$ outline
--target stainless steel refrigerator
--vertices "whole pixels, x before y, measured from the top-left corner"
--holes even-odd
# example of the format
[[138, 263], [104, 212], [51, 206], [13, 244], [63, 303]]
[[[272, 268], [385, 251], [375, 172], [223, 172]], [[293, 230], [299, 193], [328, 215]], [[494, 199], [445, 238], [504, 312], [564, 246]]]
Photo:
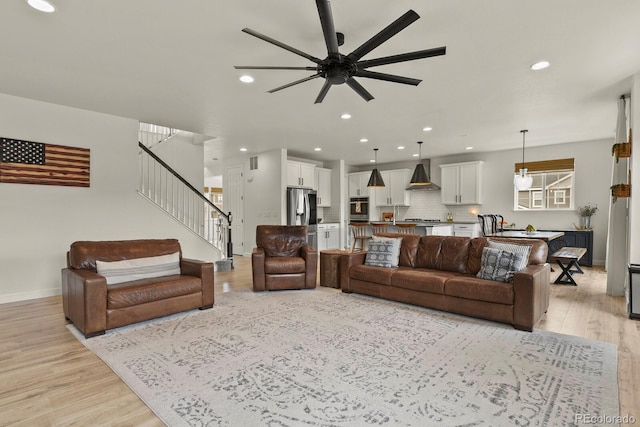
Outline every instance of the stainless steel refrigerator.
[[317, 192], [314, 190], [301, 188], [287, 187], [287, 225], [304, 225], [308, 226], [308, 244], [317, 249]]

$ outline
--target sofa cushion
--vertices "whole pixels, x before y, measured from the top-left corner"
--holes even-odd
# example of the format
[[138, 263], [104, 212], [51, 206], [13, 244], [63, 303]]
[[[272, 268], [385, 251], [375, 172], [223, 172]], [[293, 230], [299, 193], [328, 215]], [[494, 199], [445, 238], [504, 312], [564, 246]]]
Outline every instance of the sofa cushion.
[[502, 282], [510, 282], [513, 278], [514, 274], [522, 269], [522, 264], [527, 262], [524, 253], [520, 253], [505, 251], [488, 247], [484, 247], [483, 251], [480, 270], [477, 274], [477, 277], [489, 280], [494, 280]]
[[96, 260], [96, 265], [97, 273], [105, 277], [108, 285], [116, 284], [126, 282], [142, 279], [159, 277], [173, 275], [180, 275], [180, 253], [176, 252], [171, 254], [157, 256], [131, 259], [109, 262]]
[[369, 242], [365, 261], [365, 265], [383, 267], [397, 267], [398, 265], [400, 252], [400, 247], [402, 239], [379, 237], [375, 237]]
[[416, 262], [416, 267], [455, 272], [462, 273], [467, 273], [467, 265], [468, 253], [471, 239], [466, 237], [444, 236], [422, 236], [418, 248]]
[[351, 279], [380, 284], [385, 285], [391, 285], [391, 277], [399, 268], [393, 268], [369, 266], [362, 264], [358, 265], [354, 265], [349, 271], [349, 275]]
[[174, 275], [148, 279], [144, 279], [112, 285], [107, 288], [107, 310], [135, 306], [146, 303], [202, 292], [202, 283], [199, 277], [191, 276], [186, 276]]
[[513, 284], [481, 279], [471, 275], [466, 274], [455, 277], [453, 277], [446, 281], [443, 293], [447, 296], [453, 296], [472, 300], [476, 300], [510, 305], [514, 303]]
[[398, 238], [402, 239], [400, 251], [399, 266], [410, 267], [415, 267], [417, 251], [421, 236], [419, 235], [413, 235], [394, 233], [379, 233], [375, 236]]
[[129, 259], [150, 257], [155, 256], [165, 255], [181, 251], [180, 245], [177, 239], [141, 239], [137, 240], [107, 241], [77, 241], [72, 243], [68, 255], [68, 266], [73, 269], [83, 269], [97, 272], [96, 260], [105, 261], [117, 261]]
[[300, 257], [265, 257], [264, 263], [265, 273], [268, 274], [290, 274], [305, 273], [306, 267], [305, 260]]
[[489, 239], [488, 243], [488, 247], [491, 248], [506, 251], [520, 255], [514, 262], [513, 267], [517, 272], [523, 269], [528, 265], [529, 257], [531, 250], [532, 245], [528, 244], [516, 244], [508, 242], [497, 242]]
[[256, 228], [256, 243], [258, 247], [263, 249], [267, 257], [299, 256], [301, 247], [307, 245], [307, 226], [260, 225], [259, 225]]
[[394, 273], [391, 279], [391, 285], [395, 287], [425, 292], [440, 294], [444, 294], [444, 285], [446, 281], [453, 277], [459, 276], [459, 273], [425, 269], [417, 269], [402, 267]]

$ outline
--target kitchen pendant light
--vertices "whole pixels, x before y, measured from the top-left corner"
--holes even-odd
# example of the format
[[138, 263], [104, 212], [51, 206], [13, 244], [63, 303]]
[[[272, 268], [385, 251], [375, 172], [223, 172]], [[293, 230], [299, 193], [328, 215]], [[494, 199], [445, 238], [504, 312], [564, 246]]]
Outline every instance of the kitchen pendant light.
[[369, 179], [367, 187], [381, 188], [386, 186], [385, 185], [383, 179], [378, 169], [377, 168], [377, 154], [378, 148], [375, 148], [374, 151], [375, 155], [375, 159], [374, 168]]
[[423, 164], [422, 163], [421, 150], [422, 140], [418, 142], [419, 148], [419, 161], [415, 169], [409, 184], [416, 185], [424, 185], [426, 186], [431, 184], [427, 175]]
[[522, 163], [519, 175], [515, 175], [514, 180], [514, 184], [518, 191], [525, 191], [530, 189], [532, 184], [532, 176], [527, 174], [527, 169], [525, 166], [525, 135], [529, 130], [521, 130], [523, 137], [522, 159]]

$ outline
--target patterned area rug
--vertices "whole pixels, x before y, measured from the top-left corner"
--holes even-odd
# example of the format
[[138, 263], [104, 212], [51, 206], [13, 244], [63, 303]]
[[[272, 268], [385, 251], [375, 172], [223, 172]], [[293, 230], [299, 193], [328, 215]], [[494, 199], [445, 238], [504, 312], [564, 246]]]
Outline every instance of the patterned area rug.
[[531, 333], [516, 330], [509, 326], [323, 288], [312, 290], [259, 293], [239, 292], [219, 294], [214, 309], [185, 313], [111, 331], [104, 335], [86, 340], [70, 325], [71, 329], [81, 342], [109, 365], [167, 425], [174, 426], [561, 426], [576, 425], [576, 415], [611, 416], [619, 415], [616, 345], [537, 330]]

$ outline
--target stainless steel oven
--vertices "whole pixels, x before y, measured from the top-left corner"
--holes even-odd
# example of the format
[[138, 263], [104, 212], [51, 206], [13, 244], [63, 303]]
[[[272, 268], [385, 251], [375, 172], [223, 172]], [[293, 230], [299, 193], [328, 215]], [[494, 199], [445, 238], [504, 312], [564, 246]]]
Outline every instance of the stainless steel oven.
[[350, 199], [349, 210], [350, 208], [349, 217], [350, 221], [369, 221], [369, 197], [354, 197]]

